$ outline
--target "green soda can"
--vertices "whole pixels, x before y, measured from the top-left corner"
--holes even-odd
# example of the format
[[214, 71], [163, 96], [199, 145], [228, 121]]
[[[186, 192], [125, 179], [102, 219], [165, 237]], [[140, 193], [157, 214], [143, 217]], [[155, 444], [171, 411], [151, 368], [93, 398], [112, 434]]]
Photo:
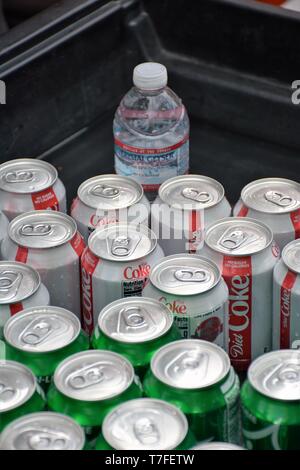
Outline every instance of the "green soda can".
[[137, 297], [131, 297], [129, 298], [121, 299], [108, 304], [100, 313], [98, 320], [98, 325], [95, 330], [92, 339], [92, 344], [94, 349], [102, 349], [111, 350], [119, 353], [126, 357], [132, 364], [137, 374], [142, 378], [149, 366], [152, 356], [160, 347], [173, 341], [180, 339], [181, 335], [174, 323], [172, 315], [168, 308], [162, 303], [154, 299]]
[[0, 363], [0, 434], [9, 423], [18, 418], [29, 413], [41, 411], [45, 408], [46, 403], [44, 393], [39, 386], [31, 370], [23, 365], [13, 361], [1, 360]]
[[277, 350], [259, 357], [253, 362], [248, 370], [248, 379], [244, 384], [241, 391], [242, 417], [242, 429], [245, 447], [252, 450], [300, 450], [300, 350]]
[[4, 336], [6, 343], [6, 355], [7, 359], [15, 360], [25, 365], [31, 369], [37, 378], [38, 382], [45, 391], [47, 391], [56, 368], [59, 363], [72, 354], [89, 349], [89, 340], [87, 335], [81, 329], [80, 321], [74, 314], [69, 311], [59, 307], [48, 306], [42, 307], [34, 307], [26, 309], [9, 319], [4, 328]]
[[80, 450], [84, 450], [85, 440], [84, 433], [80, 425], [70, 418], [61, 414], [49, 412], [41, 412], [39, 413], [32, 413], [22, 417], [10, 423], [5, 429], [0, 437], [0, 450], [13, 450], [22, 451], [26, 450], [45, 451]]
[[122, 402], [142, 396], [142, 388], [134, 373], [133, 367], [127, 359], [116, 353], [109, 351], [91, 350], [72, 355], [61, 363], [56, 369], [53, 381], [48, 392], [48, 405], [51, 410], [65, 414], [73, 418], [84, 428], [87, 439], [91, 440], [98, 436], [104, 418], [111, 409]]
[[110, 412], [106, 417], [103, 423], [102, 432], [96, 443], [95, 450], [184, 450], [188, 449], [196, 443], [194, 436], [189, 430], [187, 420], [184, 414], [176, 407], [164, 401], [160, 400], [143, 398], [142, 398], [123, 403]]
[[230, 364], [229, 358], [225, 351], [213, 343], [202, 340], [181, 340], [166, 345], [156, 352], [151, 361], [151, 368], [145, 376], [144, 385], [145, 394], [152, 398], [160, 398], [177, 406], [184, 412], [187, 417], [192, 431], [199, 442], [206, 441], [224, 441], [238, 444], [240, 440], [239, 411], [239, 380]]

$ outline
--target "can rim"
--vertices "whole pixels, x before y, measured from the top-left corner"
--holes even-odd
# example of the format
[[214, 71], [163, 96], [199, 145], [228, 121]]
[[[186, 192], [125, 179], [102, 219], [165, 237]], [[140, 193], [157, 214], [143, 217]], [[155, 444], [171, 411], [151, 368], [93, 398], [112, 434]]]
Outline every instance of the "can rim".
[[296, 240], [293, 240], [286, 245], [284, 247], [282, 251], [281, 257], [284, 264], [288, 269], [299, 275], [300, 273], [300, 264], [298, 269], [292, 266], [288, 261], [286, 255], [287, 251], [290, 247], [294, 245], [299, 244], [299, 253], [300, 251], [300, 240], [298, 239], [294, 239]]
[[0, 261], [0, 270], [2, 265], [13, 266], [11, 267], [18, 265], [23, 269], [28, 269], [26, 270], [31, 271], [36, 280], [36, 285], [34, 289], [31, 293], [26, 294], [21, 300], [18, 300], [14, 302], [8, 301], [2, 301], [1, 300], [0, 305], [13, 305], [20, 302], [25, 300], [33, 296], [38, 290], [41, 286], [42, 285], [41, 278], [41, 277], [38, 271], [31, 266], [27, 264], [16, 261], [8, 261], [10, 260], [4, 261]]
[[38, 164], [46, 169], [51, 169], [51, 172], [53, 172], [53, 178], [50, 184], [46, 185], [43, 189], [34, 190], [29, 192], [27, 191], [16, 192], [14, 191], [8, 191], [10, 190], [4, 188], [0, 188], [0, 190], [13, 194], [33, 194], [38, 193], [47, 189], [54, 186], [58, 179], [58, 172], [54, 165], [46, 161], [39, 158], [35, 158], [26, 157], [22, 158], [19, 158], [7, 161], [7, 162], [0, 164], [0, 171], [10, 164], [15, 163], [30, 163], [35, 164], [33, 163], [39, 162]]
[[5, 413], [14, 409], [18, 408], [29, 401], [37, 390], [37, 382], [36, 378], [30, 368], [16, 361], [4, 359], [0, 359], [0, 366], [3, 365], [12, 365], [16, 370], [20, 372], [21, 370], [27, 374], [32, 380], [32, 384], [33, 386], [29, 393], [25, 396], [23, 398], [17, 405], [12, 405], [4, 410]]

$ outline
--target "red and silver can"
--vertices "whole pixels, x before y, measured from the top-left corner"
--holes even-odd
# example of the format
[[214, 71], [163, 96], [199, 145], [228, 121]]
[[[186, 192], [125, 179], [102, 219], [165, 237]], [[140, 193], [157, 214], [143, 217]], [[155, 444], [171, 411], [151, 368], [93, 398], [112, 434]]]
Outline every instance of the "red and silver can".
[[0, 245], [2, 241], [7, 235], [8, 227], [9, 223], [7, 218], [4, 213], [0, 211]]
[[109, 174], [107, 175], [100, 175], [89, 179], [81, 184], [78, 190], [77, 197], [73, 202], [71, 209], [71, 215], [76, 221], [79, 231], [82, 235], [87, 243], [89, 236], [95, 229], [111, 223], [119, 222], [143, 224], [149, 225], [150, 213], [150, 204], [144, 193], [142, 186], [131, 178], [124, 176]]
[[83, 239], [77, 230], [76, 222], [66, 214], [45, 210], [47, 211], [34, 211], [23, 214], [17, 217], [10, 223], [7, 236], [3, 241], [1, 247], [2, 258], [8, 260], [15, 260], [28, 264], [36, 269], [39, 273], [43, 282], [49, 291], [52, 305], [65, 308], [80, 317], [81, 312], [80, 279], [80, 257], [85, 246]]
[[22, 263], [11, 261], [0, 261], [0, 340], [3, 336], [3, 329], [6, 322], [10, 317], [23, 310], [23, 309], [38, 306], [48, 306], [50, 303], [50, 299], [48, 290], [41, 282], [38, 272], [31, 267]]
[[160, 186], [158, 195], [151, 208], [151, 225], [152, 229], [156, 234], [160, 245], [166, 255], [171, 255], [179, 253], [196, 253], [202, 248], [204, 236], [205, 227], [218, 220], [231, 215], [231, 207], [225, 196], [224, 188], [220, 183], [215, 180], [205, 176], [197, 175], [184, 175], [169, 179]]
[[245, 371], [253, 359], [271, 350], [272, 344], [272, 286], [273, 270], [279, 256], [278, 246], [274, 244], [271, 229], [259, 221], [247, 218], [227, 218], [213, 224], [206, 231], [203, 254], [213, 260], [219, 267], [229, 290], [229, 356], [234, 367], [239, 371]]
[[156, 236], [147, 226], [116, 223], [104, 227], [93, 232], [89, 237], [88, 246], [83, 253], [81, 262], [82, 268], [82, 300], [83, 322], [84, 329], [91, 334], [96, 323], [100, 312], [108, 303], [124, 297], [141, 296], [143, 288], [149, 277], [151, 268], [157, 261], [163, 257], [163, 252], [157, 244]]
[[240, 199], [234, 208], [234, 216], [241, 217], [250, 217], [262, 221], [270, 227], [273, 233], [274, 239], [281, 250], [286, 244], [295, 239], [300, 238], [300, 184], [294, 181], [281, 178], [265, 178], [259, 180], [253, 181], [243, 188]]
[[185, 254], [167, 256], [153, 267], [150, 276], [150, 281], [143, 290], [143, 296], [153, 298], [165, 304], [174, 316], [174, 322], [179, 329], [184, 339], [192, 338], [206, 340], [215, 343], [227, 351], [228, 335], [228, 290], [224, 281], [221, 277], [220, 271], [216, 264], [209, 260], [197, 255]]
[[276, 265], [274, 270], [273, 287], [273, 350], [284, 349], [300, 349], [300, 240], [294, 240], [287, 245], [283, 250], [281, 259]]
[[11, 220], [22, 213], [34, 210], [41, 210], [50, 209], [56, 211], [66, 212], [66, 191], [64, 186], [58, 177], [57, 170], [50, 164], [42, 160], [27, 158], [14, 159], [0, 165], [0, 206], [10, 221]]

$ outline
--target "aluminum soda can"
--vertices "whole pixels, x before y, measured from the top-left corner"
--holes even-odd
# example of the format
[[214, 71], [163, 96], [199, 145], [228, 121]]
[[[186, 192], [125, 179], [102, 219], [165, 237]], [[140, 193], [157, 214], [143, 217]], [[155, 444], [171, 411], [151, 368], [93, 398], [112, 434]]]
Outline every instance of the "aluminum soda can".
[[89, 235], [97, 228], [112, 223], [120, 221], [128, 223], [142, 223], [148, 225], [150, 217], [150, 204], [144, 193], [142, 186], [131, 178], [124, 176], [110, 174], [96, 176], [87, 180], [81, 184], [78, 190], [77, 196], [74, 200], [71, 209], [71, 215], [75, 220], [79, 230], [87, 244]]
[[179, 408], [162, 400], [145, 398], [138, 398], [140, 399], [131, 400], [121, 404], [112, 410], [105, 418], [102, 427], [101, 434], [97, 440], [95, 450], [118, 450], [122, 451], [133, 450], [186, 450], [197, 441], [189, 430], [187, 419]]
[[274, 269], [273, 286], [273, 349], [300, 349], [300, 240], [294, 240], [284, 247], [280, 261], [276, 265]]
[[49, 305], [50, 301], [49, 293], [47, 289], [41, 282], [40, 276], [36, 270], [29, 266], [15, 261], [0, 261], [0, 340], [3, 336], [3, 329], [5, 324], [9, 319], [12, 316], [24, 309], [40, 305], [46, 306]]
[[8, 228], [9, 222], [4, 212], [0, 211], [0, 246], [2, 241], [5, 237], [6, 237]]
[[23, 311], [8, 320], [4, 328], [4, 337], [6, 344], [6, 358], [23, 364], [30, 368], [36, 377], [41, 387], [46, 391], [50, 385], [52, 377], [56, 368], [60, 362], [72, 354], [89, 349], [89, 341], [87, 336], [81, 329], [81, 325], [79, 319], [71, 312], [62, 308], [50, 306], [44, 307], [39, 306], [23, 310]]
[[241, 392], [242, 418], [242, 430], [245, 447], [250, 450], [300, 450], [300, 350], [278, 350], [261, 356], [252, 363], [248, 370], [248, 379], [243, 385]]
[[196, 253], [202, 248], [205, 229], [206, 226], [218, 220], [231, 215], [231, 207], [225, 196], [224, 188], [220, 183], [213, 179], [206, 176], [194, 175], [184, 175], [169, 179], [160, 186], [158, 196], [151, 208], [151, 225], [152, 229], [156, 234], [160, 245], [164, 251], [165, 255], [169, 255], [187, 252], [188, 253]]
[[228, 290], [224, 281], [221, 277], [220, 271], [215, 263], [198, 255], [181, 254], [167, 257], [153, 266], [150, 276], [150, 281], [143, 290], [143, 296], [153, 298], [162, 302], [169, 308], [174, 317], [174, 321], [184, 339], [193, 338], [202, 339], [213, 342], [227, 350], [228, 336]]
[[82, 269], [82, 305], [84, 330], [91, 334], [96, 324], [100, 311], [108, 304], [113, 301], [124, 297], [141, 296], [143, 288], [148, 279], [151, 268], [157, 261], [163, 257], [163, 253], [157, 242], [155, 235], [146, 225], [137, 226], [130, 224], [115, 223], [96, 230], [89, 237], [88, 246], [83, 253], [81, 261]]
[[240, 199], [234, 208], [233, 212], [234, 216], [241, 217], [250, 217], [262, 221], [270, 227], [275, 239], [281, 251], [286, 244], [295, 239], [300, 238], [300, 184], [294, 181], [281, 178], [264, 178], [252, 182], [243, 188]]
[[273, 243], [273, 236], [271, 230], [266, 225], [259, 221], [247, 218], [227, 218], [213, 224], [206, 231], [203, 255], [209, 257], [217, 264], [228, 287], [229, 293], [229, 356], [234, 367], [239, 371], [245, 371], [253, 359], [271, 350], [272, 344], [272, 286], [273, 270], [279, 255], [279, 250], [277, 245]]
[[19, 159], [11, 160], [0, 165], [0, 206], [3, 211], [10, 220], [25, 212], [36, 210], [41, 210], [50, 209], [56, 211], [66, 212], [67, 208], [65, 187], [58, 177], [58, 173], [54, 166], [44, 161], [33, 158], [21, 158]]
[[65, 214], [46, 210], [47, 211], [34, 211], [23, 214], [15, 218], [9, 225], [8, 236], [2, 241], [1, 250], [3, 259], [20, 261], [34, 267], [39, 273], [50, 294], [52, 304], [69, 310], [79, 317], [81, 316], [80, 275], [80, 257], [85, 246], [82, 238], [77, 229], [76, 222], [70, 217]]
[[9, 424], [0, 436], [0, 450], [21, 451], [42, 451], [83, 450], [85, 443], [85, 437], [82, 428], [72, 419], [62, 414], [49, 412], [40, 412], [38, 413], [31, 413], [16, 420]]

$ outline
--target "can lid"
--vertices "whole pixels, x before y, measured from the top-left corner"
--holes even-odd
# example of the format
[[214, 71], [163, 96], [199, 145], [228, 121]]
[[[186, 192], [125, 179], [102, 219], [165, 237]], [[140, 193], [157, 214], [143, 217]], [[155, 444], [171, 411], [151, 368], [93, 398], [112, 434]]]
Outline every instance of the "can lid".
[[170, 330], [173, 324], [173, 318], [168, 308], [162, 303], [154, 299], [143, 297], [132, 297], [121, 299], [111, 303], [104, 308], [100, 313], [98, 320], [99, 329], [107, 336], [116, 341], [124, 343], [140, 343], [150, 341], [160, 337]]
[[265, 213], [278, 214], [288, 213], [292, 211], [297, 210], [300, 206], [300, 184], [291, 180], [280, 178], [264, 178], [252, 182], [244, 187], [241, 194], [241, 198], [244, 205], [254, 210]]
[[139, 202], [143, 196], [143, 189], [141, 185], [130, 177], [111, 174], [96, 176], [87, 180], [81, 184], [78, 190], [78, 196], [81, 201], [88, 206], [97, 209], [114, 210], [127, 208]]
[[223, 380], [230, 371], [230, 361], [228, 355], [221, 348], [214, 344], [203, 340], [181, 340], [170, 343], [162, 347], [156, 352], [151, 361], [151, 371], [157, 379], [169, 386], [180, 389], [200, 389], [212, 386]]
[[14, 304], [15, 303], [21, 302], [33, 295], [38, 289], [41, 283], [40, 277], [37, 271], [31, 267], [22, 263], [11, 261], [0, 261], [0, 305]]
[[282, 252], [282, 257], [283, 261], [288, 268], [289, 269], [297, 273], [298, 274], [300, 274], [300, 240], [296, 239], [291, 242], [285, 246]]
[[115, 223], [95, 230], [90, 236], [88, 242], [89, 248], [97, 257], [111, 261], [125, 262], [139, 259], [148, 255], [156, 248], [157, 243], [157, 239], [154, 233], [147, 226], [121, 223]]
[[28, 401], [32, 396], [36, 390], [36, 380], [33, 374], [29, 368], [17, 362], [5, 360], [0, 360], [0, 413], [6, 412], [19, 407]]
[[159, 89], [165, 87], [167, 84], [168, 79], [167, 70], [165, 66], [159, 63], [151, 62], [146, 62], [138, 65], [134, 68], [133, 75], [133, 82], [135, 86], [141, 89], [146, 90], [150, 90]]
[[217, 450], [221, 451], [226, 450], [247, 450], [239, 446], [226, 442], [207, 442], [205, 443], [196, 445], [190, 450], [206, 450], [213, 451]]
[[0, 450], [22, 450], [48, 451], [55, 450], [59, 451], [64, 450], [82, 450], [85, 443], [85, 439], [84, 432], [80, 426], [72, 419], [60, 413], [46, 412], [32, 413], [15, 420], [8, 425], [2, 433], [0, 439]]
[[69, 216], [65, 214], [48, 210], [43, 211], [33, 211], [22, 214], [18, 216], [10, 222], [8, 233], [12, 241], [21, 246], [36, 249], [46, 249], [56, 247], [68, 243], [75, 236], [77, 229], [76, 222]]
[[44, 161], [33, 158], [21, 158], [19, 159], [11, 160], [0, 165], [0, 189], [9, 192], [21, 194], [32, 194], [46, 189], [53, 186], [58, 177], [57, 171], [54, 166]]
[[291, 401], [300, 400], [300, 350], [278, 350], [263, 355], [256, 359], [250, 366], [248, 370], [248, 379], [252, 387], [262, 394], [270, 398], [287, 401]]
[[225, 218], [209, 226], [206, 231], [205, 238], [205, 242], [212, 250], [232, 256], [246, 256], [257, 253], [267, 248], [273, 242], [273, 235], [268, 226], [257, 220], [251, 219], [249, 218], [231, 217], [229, 218]]
[[161, 400], [143, 398], [128, 401], [116, 407], [105, 417], [102, 427], [102, 432], [104, 437], [108, 444], [116, 450], [149, 450], [153, 449], [162, 450], [172, 450], [179, 446], [186, 437], [188, 430], [188, 424], [185, 415], [175, 406]]
[[82, 352], [72, 355], [62, 362], [57, 368], [54, 375], [54, 381], [55, 385], [60, 392], [66, 396], [72, 399], [92, 402], [105, 400], [119, 395], [129, 388], [133, 381], [134, 377], [134, 372], [133, 367], [128, 360], [116, 353], [110, 351], [100, 350], [92, 350]]
[[153, 285], [160, 290], [168, 293], [183, 296], [199, 294], [209, 291], [218, 284], [221, 278], [220, 270], [215, 263], [207, 259], [197, 255], [187, 254], [180, 254], [166, 257], [151, 268], [150, 280]]
[[44, 307], [34, 307], [25, 309], [17, 315], [12, 316], [6, 323], [4, 327], [4, 335], [5, 339], [11, 346], [24, 352], [37, 353], [37, 354], [47, 352], [56, 351], [69, 345], [76, 340], [80, 333], [81, 327], [79, 319], [71, 312], [59, 307], [48, 306]]
[[224, 189], [222, 185], [214, 179], [200, 175], [182, 175], [169, 179], [162, 184], [159, 189], [159, 196], [162, 201], [172, 207], [180, 209], [183, 209], [187, 206], [195, 210], [205, 209], [217, 205], [224, 197]]

